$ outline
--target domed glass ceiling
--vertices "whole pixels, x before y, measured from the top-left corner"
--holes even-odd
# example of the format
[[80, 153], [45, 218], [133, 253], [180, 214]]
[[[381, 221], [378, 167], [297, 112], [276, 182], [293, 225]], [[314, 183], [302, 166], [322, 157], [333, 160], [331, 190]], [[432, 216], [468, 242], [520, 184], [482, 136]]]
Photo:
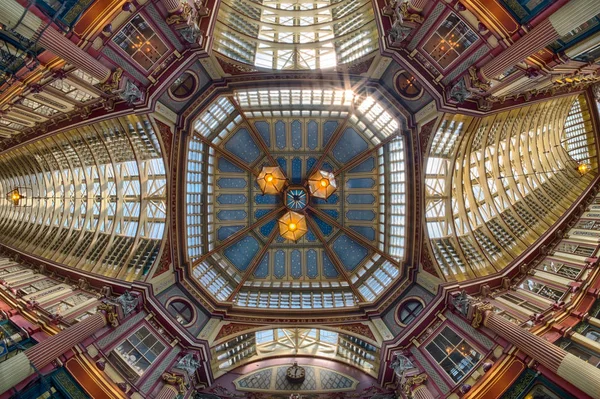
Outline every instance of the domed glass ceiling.
[[[200, 113], [193, 125], [194, 132], [189, 138], [187, 160], [187, 252], [192, 266], [191, 275], [200, 288], [217, 300], [242, 307], [291, 309], [344, 308], [375, 301], [401, 277], [405, 238], [405, 147], [402, 132], [406, 130], [406, 120], [381, 100], [367, 95], [356, 95], [350, 91], [330, 89], [316, 90], [242, 90], [218, 97]], [[288, 187], [306, 187], [307, 178], [316, 170], [332, 171], [337, 181], [337, 190], [326, 200], [308, 196], [308, 206], [295, 210], [306, 216], [308, 232], [294, 243], [281, 237], [276, 221], [288, 211], [284, 201], [284, 191], [276, 195], [264, 195], [255, 181], [263, 166], [280, 166], [287, 178]]]
[[375, 22], [373, 8], [370, 0], [309, 0], [282, 1], [278, 0], [223, 0], [220, 5], [214, 33], [215, 39], [213, 48], [218, 52], [237, 61], [269, 69], [312, 69], [329, 68], [357, 60], [377, 49], [377, 27]]

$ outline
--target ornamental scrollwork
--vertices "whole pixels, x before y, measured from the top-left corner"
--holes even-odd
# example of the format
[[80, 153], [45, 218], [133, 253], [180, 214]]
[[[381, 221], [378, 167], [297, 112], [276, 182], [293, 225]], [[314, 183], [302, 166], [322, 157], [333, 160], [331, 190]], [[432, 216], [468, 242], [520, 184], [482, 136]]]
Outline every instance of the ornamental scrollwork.
[[183, 377], [172, 373], [166, 372], [162, 375], [163, 382], [168, 383], [168, 384], [177, 386], [179, 391], [179, 393], [185, 393], [186, 391], [186, 387], [185, 382]]
[[99, 84], [99, 87], [103, 92], [111, 94], [115, 92], [119, 88], [123, 73], [123, 69], [117, 68], [111, 75], [107, 82]]
[[115, 305], [107, 303], [102, 303], [97, 306], [97, 310], [99, 311], [103, 311], [105, 313], [108, 324], [109, 324], [114, 328], [118, 326], [119, 325], [117, 312], [116, 311]]
[[491, 304], [487, 303], [481, 303], [472, 305], [474, 307], [472, 323], [471, 322], [472, 327], [476, 328], [476, 329], [481, 327], [483, 323], [484, 319], [485, 312], [493, 310], [493, 306]]
[[424, 19], [420, 14], [413, 12], [412, 13], [409, 9], [409, 3], [407, 2], [402, 2], [398, 8], [397, 7], [397, 11], [401, 14], [403, 21], [413, 22], [418, 24], [422, 24], [424, 20]]
[[468, 70], [470, 81], [470, 83], [471, 87], [475, 88], [483, 92], [485, 92], [489, 91], [491, 87], [490, 84], [481, 80], [480, 79], [477, 73], [477, 69], [473, 66], [471, 66]]
[[406, 379], [406, 381], [403, 385], [403, 392], [408, 399], [412, 399], [414, 396], [412, 392], [414, 386], [423, 385], [426, 381], [428, 377], [427, 374], [423, 373], [418, 375], [412, 376]]
[[193, 10], [190, 4], [186, 2], [182, 5], [182, 10], [180, 13], [169, 16], [166, 20], [167, 24], [171, 25], [173, 24], [180, 23], [184, 23], [188, 21], [193, 12]]

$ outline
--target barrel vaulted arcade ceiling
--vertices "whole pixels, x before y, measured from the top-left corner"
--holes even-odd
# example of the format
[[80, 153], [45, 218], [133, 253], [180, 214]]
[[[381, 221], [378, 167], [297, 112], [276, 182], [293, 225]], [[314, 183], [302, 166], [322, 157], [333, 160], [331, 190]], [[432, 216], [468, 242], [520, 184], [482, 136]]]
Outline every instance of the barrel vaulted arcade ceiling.
[[[329, 89], [293, 89], [237, 90], [231, 95], [218, 97], [203, 110], [193, 124], [193, 133], [189, 139], [187, 159], [187, 251], [192, 267], [191, 274], [196, 284], [219, 301], [232, 301], [236, 306], [255, 308], [308, 309], [346, 308], [373, 301], [379, 297], [402, 275], [401, 266], [404, 256], [406, 212], [405, 140], [406, 120], [385, 102], [376, 97], [333, 88]], [[333, 172], [338, 182], [338, 190], [326, 200], [311, 197], [304, 211], [307, 215], [308, 233], [294, 243], [280, 237], [276, 220], [287, 211], [281, 195], [263, 195], [256, 182], [256, 176], [264, 165], [280, 166], [286, 175], [290, 186], [304, 186], [310, 173], [319, 169]]]
[[0, 187], [5, 197], [0, 203], [0, 241], [20, 251], [31, 253], [54, 262], [93, 273], [129, 281], [143, 278], [148, 274], [158, 255], [164, 237], [166, 214], [166, 174], [160, 146], [149, 117], [131, 115], [126, 117], [116, 118], [76, 128], [10, 150], [0, 155]]

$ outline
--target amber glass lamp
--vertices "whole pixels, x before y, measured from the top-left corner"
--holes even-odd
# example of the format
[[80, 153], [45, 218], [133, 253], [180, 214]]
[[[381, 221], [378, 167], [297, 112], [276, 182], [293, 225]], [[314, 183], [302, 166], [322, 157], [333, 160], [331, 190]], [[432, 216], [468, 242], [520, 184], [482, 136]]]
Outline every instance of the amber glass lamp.
[[302, 237], [308, 231], [306, 219], [305, 215], [295, 212], [289, 211], [279, 219], [279, 225], [280, 235], [287, 240], [296, 241]]
[[586, 174], [590, 171], [590, 167], [588, 164], [584, 163], [579, 163], [577, 167], [577, 170], [582, 176]]
[[21, 199], [24, 199], [23, 195], [20, 192], [18, 188], [15, 188], [7, 194], [7, 200], [12, 202], [14, 206], [19, 206], [20, 204]]
[[337, 190], [337, 183], [333, 174], [333, 173], [321, 170], [319, 170], [311, 175], [308, 181], [308, 185], [311, 196], [319, 198], [326, 199]]
[[282, 191], [284, 187], [286, 182], [286, 178], [281, 168], [277, 167], [272, 167], [264, 166], [261, 171], [257, 178], [257, 183], [264, 194], [277, 194]]

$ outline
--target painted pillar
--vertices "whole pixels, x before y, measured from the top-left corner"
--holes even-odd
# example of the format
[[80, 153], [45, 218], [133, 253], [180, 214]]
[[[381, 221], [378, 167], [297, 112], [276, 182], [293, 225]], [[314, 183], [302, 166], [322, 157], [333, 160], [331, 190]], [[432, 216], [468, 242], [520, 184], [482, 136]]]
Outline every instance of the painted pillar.
[[483, 78], [487, 81], [502, 73], [512, 66], [524, 60], [529, 56], [542, 49], [555, 40], [580, 26], [593, 16], [600, 13], [600, 1], [596, 0], [571, 0], [558, 10], [552, 14], [549, 18], [543, 21], [501, 53], [481, 67], [480, 72]]
[[597, 353], [600, 353], [600, 342], [598, 342], [583, 335], [575, 332], [573, 332], [569, 334], [572, 341], [577, 343]]
[[600, 327], [600, 319], [593, 317], [588, 317], [586, 320], [589, 324], [598, 327]]
[[3, 0], [2, 5], [2, 11], [0, 14], [0, 23], [4, 24], [8, 29], [14, 29], [16, 32], [29, 39], [38, 39], [39, 44], [46, 49], [64, 60], [68, 63], [84, 71], [102, 82], [106, 81], [110, 76], [111, 70], [76, 45], [67, 38], [50, 26], [46, 28], [46, 23], [32, 13], [27, 11], [15, 0]]
[[162, 2], [166, 9], [169, 14], [172, 14], [181, 12], [182, 8], [181, 0], [162, 0]]
[[483, 325], [511, 343], [542, 365], [594, 398], [600, 399], [600, 369], [567, 352], [561, 348], [496, 314], [492, 311], [484, 308], [476, 311], [482, 319]]
[[414, 399], [434, 399], [434, 397], [427, 387], [424, 385], [418, 385], [417, 387], [412, 390], [413, 398]]
[[0, 394], [5, 392], [31, 375], [37, 370], [41, 369], [68, 350], [103, 327], [107, 325], [107, 317], [99, 311], [93, 315], [33, 346], [3, 362], [0, 365]]
[[159, 392], [156, 397], [156, 399], [174, 399], [177, 397], [178, 393], [177, 388], [174, 386], [169, 384], [165, 384]]
[[419, 12], [422, 11], [429, 0], [409, 0], [409, 5], [411, 9]]

